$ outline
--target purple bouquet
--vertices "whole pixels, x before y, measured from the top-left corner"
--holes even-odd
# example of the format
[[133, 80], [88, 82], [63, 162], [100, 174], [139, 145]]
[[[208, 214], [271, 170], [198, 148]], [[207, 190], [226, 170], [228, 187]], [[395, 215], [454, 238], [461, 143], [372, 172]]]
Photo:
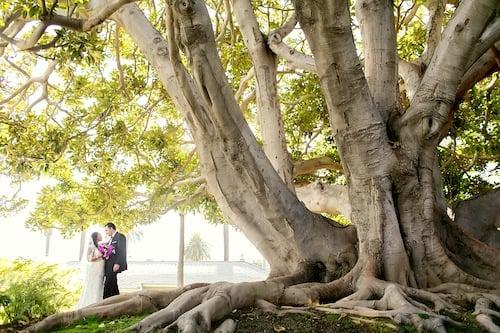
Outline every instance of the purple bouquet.
[[111, 255], [112, 254], [116, 253], [115, 250], [114, 246], [112, 244], [108, 244], [102, 243], [98, 245], [98, 250], [103, 254], [103, 258], [107, 260]]

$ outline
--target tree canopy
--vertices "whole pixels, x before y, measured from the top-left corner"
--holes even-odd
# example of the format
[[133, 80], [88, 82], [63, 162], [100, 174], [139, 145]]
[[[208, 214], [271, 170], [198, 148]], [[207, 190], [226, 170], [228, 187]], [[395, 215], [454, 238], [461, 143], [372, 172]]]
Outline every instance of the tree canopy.
[[[71, 13], [74, 19], [86, 18], [88, 1], [10, 1], [2, 2], [0, 15], [1, 61], [0, 106], [0, 138], [2, 175], [8, 175], [14, 184], [45, 176], [55, 181], [41, 190], [36, 207], [27, 223], [34, 229], [60, 228], [67, 235], [93, 224], [113, 220], [127, 231], [139, 224], [152, 222], [168, 210], [176, 208], [200, 211], [210, 220], [219, 222], [223, 219], [213, 199], [206, 191], [193, 141], [180, 115], [167, 96], [154, 70], [127, 34], [111, 20], [86, 31], [57, 25], [61, 13]], [[482, 193], [498, 185], [499, 129], [498, 121], [499, 99], [498, 74], [490, 74], [466, 93], [450, 129], [440, 145], [440, 162], [444, 169], [445, 192], [450, 203]], [[287, 143], [292, 159], [297, 162], [316, 159], [325, 162], [294, 177], [295, 186], [302, 186], [315, 181], [344, 184], [335, 142], [329, 130], [326, 104], [315, 73], [296, 68], [292, 62], [280, 58], [278, 68], [278, 87]], [[255, 79], [252, 73], [252, 62], [226, 2], [207, 1], [220, 50], [221, 61], [248, 120], [259, 137], [255, 95]], [[426, 28], [425, 20], [432, 9], [425, 1], [395, 1], [395, 9], [399, 56], [406, 61], [416, 60], [425, 53]], [[262, 28], [270, 32], [285, 23], [292, 13], [291, 4], [277, 1], [259, 1], [254, 3], [256, 16]], [[163, 7], [154, 1], [139, 3], [157, 29], [164, 30]], [[303, 34], [295, 30], [285, 41], [298, 52], [310, 53]], [[23, 203], [22, 198], [11, 198], [13, 193], [5, 193], [1, 200], [3, 211], [15, 210]], [[447, 4], [443, 20], [448, 20], [455, 7]]]

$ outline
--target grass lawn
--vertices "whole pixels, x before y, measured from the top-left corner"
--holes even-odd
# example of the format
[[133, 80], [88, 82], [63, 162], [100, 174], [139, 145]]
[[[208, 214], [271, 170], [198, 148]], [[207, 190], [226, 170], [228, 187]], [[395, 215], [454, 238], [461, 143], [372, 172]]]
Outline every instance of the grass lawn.
[[68, 327], [52, 331], [50, 332], [69, 333], [101, 333], [122, 332], [126, 332], [125, 329], [130, 326], [139, 321], [147, 315], [141, 315], [143, 316], [125, 317], [119, 318], [112, 320], [105, 320], [93, 317], [85, 320], [80, 321]]
[[[386, 333], [394, 332], [403, 333], [416, 333], [417, 329], [410, 325], [398, 325], [387, 319], [373, 319], [343, 316], [313, 311], [309, 314], [288, 314], [284, 316], [278, 316], [274, 314], [262, 312], [261, 310], [253, 309], [233, 312], [229, 317], [237, 321], [237, 333], [274, 333], [278, 332], [291, 333]], [[125, 317], [113, 320], [106, 320], [91, 318], [77, 323], [69, 327], [60, 329], [52, 332], [69, 333], [101, 333], [126, 332], [125, 329], [145, 317], [146, 316]], [[454, 333], [462, 332], [473, 333], [487, 332], [477, 324], [470, 313], [466, 313], [454, 318], [464, 323], [463, 327], [449, 328], [447, 332]]]

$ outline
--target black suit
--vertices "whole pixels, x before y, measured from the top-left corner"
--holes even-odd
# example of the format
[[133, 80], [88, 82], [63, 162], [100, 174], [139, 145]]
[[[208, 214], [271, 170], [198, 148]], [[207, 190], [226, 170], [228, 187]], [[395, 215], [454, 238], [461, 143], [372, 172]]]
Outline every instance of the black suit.
[[[119, 292], [117, 280], [117, 274], [127, 269], [126, 252], [126, 237], [122, 234], [117, 231], [111, 240], [111, 244], [115, 248], [115, 253], [111, 254], [109, 258], [105, 263], [105, 273], [104, 298], [107, 298], [112, 296], [119, 295]], [[113, 266], [118, 263], [120, 266], [119, 270], [116, 272], [113, 271]]]

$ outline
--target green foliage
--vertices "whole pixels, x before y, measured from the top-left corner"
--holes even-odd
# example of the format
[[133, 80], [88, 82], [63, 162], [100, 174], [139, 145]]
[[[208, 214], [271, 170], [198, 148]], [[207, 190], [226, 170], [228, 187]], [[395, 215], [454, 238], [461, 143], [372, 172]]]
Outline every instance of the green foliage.
[[445, 194], [451, 203], [469, 198], [472, 196], [487, 192], [500, 184], [499, 160], [500, 159], [500, 87], [497, 82], [499, 74], [494, 74], [492, 78], [487, 78], [469, 91], [454, 118], [448, 137], [444, 139], [440, 146], [440, 161], [445, 183]]
[[18, 191], [11, 195], [0, 195], [0, 217], [6, 217], [10, 215], [15, 214], [25, 208], [28, 204], [28, 200], [18, 196]]
[[60, 269], [56, 265], [42, 264], [38, 264], [29, 260], [19, 259], [14, 261], [0, 260], [0, 320], [15, 325], [23, 324], [40, 319], [60, 311], [68, 309], [76, 303], [78, 295], [75, 291], [69, 289], [72, 271]]
[[398, 53], [401, 58], [410, 61], [415, 60], [421, 56], [424, 50], [425, 43], [426, 37], [426, 30], [424, 24], [419, 20], [414, 20], [410, 26], [406, 30], [398, 39]]
[[102, 318], [92, 317], [87, 318], [73, 324], [69, 327], [56, 329], [52, 332], [77, 333], [106, 333], [111, 332], [115, 333], [122, 332], [127, 332], [127, 328], [138, 322], [143, 319], [147, 315], [138, 315], [140, 316], [127, 317], [123, 317], [111, 320], [107, 320]]
[[341, 214], [335, 215], [328, 214], [326, 213], [322, 213], [322, 215], [323, 215], [334, 221], [335, 221], [340, 224], [346, 226], [351, 224], [351, 221], [345, 216]]
[[[94, 31], [84, 34], [62, 30], [55, 30], [62, 46], [46, 51], [47, 55], [56, 57], [58, 63], [54, 75], [58, 78], [49, 89], [50, 104], [30, 107], [29, 101], [21, 96], [10, 101], [0, 111], [0, 141], [1, 169], [12, 178], [21, 182], [41, 176], [53, 180], [39, 195], [36, 209], [32, 213], [27, 223], [33, 230], [44, 230], [51, 227], [58, 227], [64, 235], [69, 236], [93, 223], [115, 222], [125, 233], [136, 225], [154, 221], [171, 206], [191, 196], [199, 187], [190, 185], [174, 186], [177, 181], [199, 176], [198, 161], [187, 133], [180, 115], [165, 96], [161, 84], [126, 36], [120, 39], [123, 82], [119, 83], [121, 75], [114, 65], [113, 31], [111, 27], [100, 32]], [[26, 78], [11, 70], [5, 85], [0, 87], [0, 101], [8, 95]], [[32, 85], [25, 91], [26, 96], [35, 93], [38, 85]], [[36, 65], [27, 54], [21, 54], [26, 60], [27, 67]], [[186, 205], [178, 209], [195, 209], [192, 205]]]
[[322, 94], [317, 76], [314, 74], [306, 73], [300, 76], [291, 76], [280, 95], [284, 109], [284, 123], [288, 141], [292, 148], [292, 158], [300, 158], [302, 154], [302, 147], [306, 144], [306, 140], [311, 138], [319, 132], [322, 133], [323, 129], [328, 130], [328, 115], [326, 102]]
[[36, 2], [27, 0], [19, 0], [15, 2], [14, 10], [18, 10], [21, 11], [23, 19], [24, 18], [36, 18], [41, 14], [42, 10], [42, 9], [39, 2], [37, 0]]
[[207, 221], [214, 224], [223, 223], [227, 223], [226, 219], [220, 210], [216, 202], [213, 197], [207, 196], [200, 200], [196, 201], [191, 204], [193, 206], [193, 210], [198, 212], [202, 214]]
[[83, 63], [90, 66], [97, 65], [103, 54], [104, 46], [104, 40], [94, 31], [83, 33], [69, 30], [64, 28], [56, 31], [56, 36], [54, 37], [57, 41], [54, 48], [49, 52], [49, 56], [55, 59], [60, 63], [63, 64], [69, 61], [76, 63]]

